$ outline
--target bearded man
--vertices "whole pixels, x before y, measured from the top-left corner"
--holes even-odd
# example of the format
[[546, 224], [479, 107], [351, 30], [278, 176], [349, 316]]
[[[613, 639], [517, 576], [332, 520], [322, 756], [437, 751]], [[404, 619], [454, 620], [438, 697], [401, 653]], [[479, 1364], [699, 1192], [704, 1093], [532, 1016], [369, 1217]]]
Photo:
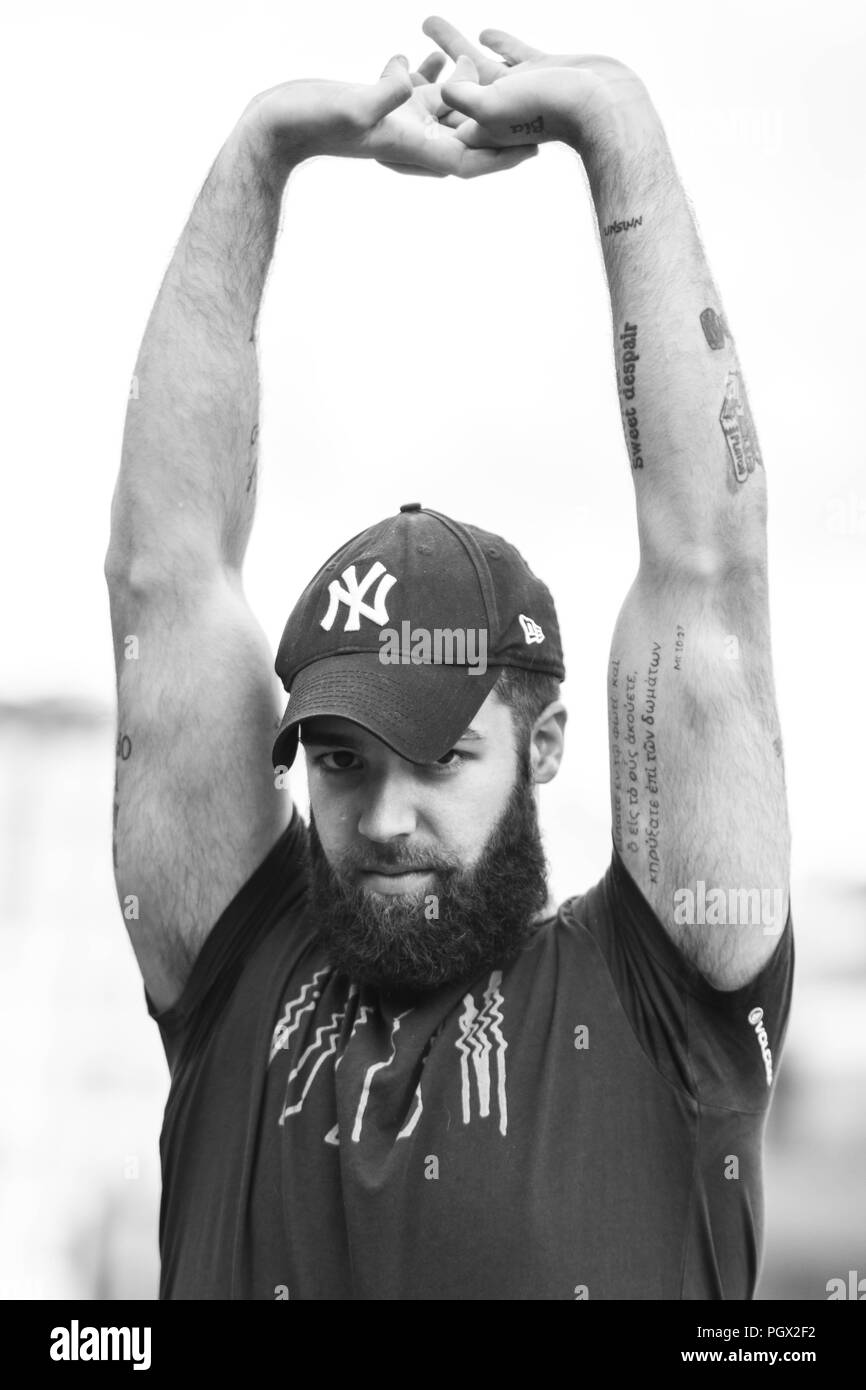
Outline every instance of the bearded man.
[[[768, 637], [765, 474], [737, 356], [656, 111], [639, 77], [611, 58], [546, 55], [495, 29], [476, 48], [442, 19], [424, 25], [442, 50], [413, 72], [396, 56], [372, 85], [297, 80], [251, 101], [217, 157], [172, 260], [142, 343], [128, 416], [107, 564], [118, 676], [119, 727], [114, 860], [119, 897], [140, 902], [131, 937], [172, 1073], [162, 1139], [161, 1290], [164, 1299], [744, 1299], [754, 1295], [762, 1236], [761, 1139], [787, 1022], [792, 972], [786, 797]], [[318, 154], [374, 158], [402, 173], [471, 177], [515, 166], [552, 139], [576, 149], [588, 173], [609, 283], [624, 437], [636, 493], [641, 562], [614, 631], [608, 676], [613, 850], [605, 875], [587, 892], [550, 905], [537, 818], [537, 789], [557, 775], [564, 751], [563, 659], [554, 600], [512, 543], [416, 501], [362, 530], [325, 561], [290, 613], [275, 662], [289, 705], [278, 705], [270, 649], [244, 598], [240, 574], [255, 504], [258, 379], [255, 327], [290, 172]], [[309, 772], [310, 825], [291, 806], [285, 784], [300, 746]], [[445, 54], [458, 65], [441, 83]]]

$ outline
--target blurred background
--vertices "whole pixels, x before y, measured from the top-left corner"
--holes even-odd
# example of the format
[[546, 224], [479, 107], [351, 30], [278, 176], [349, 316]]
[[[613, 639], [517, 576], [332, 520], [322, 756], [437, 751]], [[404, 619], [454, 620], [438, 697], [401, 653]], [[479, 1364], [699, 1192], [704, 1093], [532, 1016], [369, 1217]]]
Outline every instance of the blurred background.
[[[112, 652], [102, 567], [130, 379], [151, 304], [194, 198], [223, 140], [252, 94], [294, 76], [373, 81], [395, 51], [417, 63], [432, 47], [419, 28], [427, 10], [402, 3], [302, 5], [273, 0], [59, 4], [5, 7], [0, 82], [9, 209], [3, 223], [5, 503], [0, 520], [0, 587], [4, 596], [0, 694], [0, 1085], [0, 1298], [154, 1298], [157, 1289], [158, 1137], [169, 1077], [113, 891], [110, 848], [114, 742]], [[551, 52], [611, 52], [639, 70], [654, 96], [692, 201], [746, 376], [768, 473], [774, 648], [794, 836], [793, 907], [798, 945], [798, 986], [766, 1147], [767, 1232], [760, 1298], [824, 1299], [830, 1278], [866, 1277], [866, 871], [863, 820], [866, 561], [866, 497], [857, 316], [864, 306], [862, 108], [857, 91], [866, 56], [862, 5], [762, 0], [557, 3], [464, 0], [445, 15], [472, 37], [493, 24]], [[581, 164], [562, 145], [512, 172], [473, 182], [400, 178], [368, 161], [312, 160], [293, 175], [261, 325], [262, 403], [260, 509], [247, 564], [247, 591], [275, 647], [298, 591], [338, 543], [412, 499], [508, 536], [554, 590], [568, 664], [569, 748], [562, 776], [542, 795], [542, 819], [558, 898], [595, 883], [610, 859], [605, 680], [609, 635], [638, 559], [632, 488], [620, 430], [604, 272]]]

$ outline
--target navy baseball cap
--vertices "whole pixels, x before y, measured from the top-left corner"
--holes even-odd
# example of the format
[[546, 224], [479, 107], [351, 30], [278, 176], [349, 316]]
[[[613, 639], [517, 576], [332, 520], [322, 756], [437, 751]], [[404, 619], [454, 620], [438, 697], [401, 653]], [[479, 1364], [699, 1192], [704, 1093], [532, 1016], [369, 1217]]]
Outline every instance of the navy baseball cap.
[[328, 559], [304, 591], [288, 619], [274, 666], [290, 698], [273, 749], [273, 766], [290, 766], [296, 757], [301, 722], [330, 714], [358, 723], [407, 760], [425, 764], [444, 756], [461, 738], [506, 665], [565, 679], [558, 623], [552, 597], [513, 545], [496, 535], [457, 521], [415, 502], [352, 538]]

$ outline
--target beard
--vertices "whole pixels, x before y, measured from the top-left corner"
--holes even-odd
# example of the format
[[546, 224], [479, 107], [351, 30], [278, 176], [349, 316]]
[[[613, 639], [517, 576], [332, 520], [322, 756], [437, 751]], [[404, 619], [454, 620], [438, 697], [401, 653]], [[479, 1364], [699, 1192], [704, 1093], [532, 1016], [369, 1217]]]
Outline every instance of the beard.
[[[379, 843], [372, 852], [354, 846], [342, 855], [338, 871], [329, 864], [310, 812], [309, 847], [311, 903], [320, 936], [332, 965], [354, 982], [387, 991], [427, 992], [447, 983], [471, 979], [512, 959], [535, 934], [535, 919], [547, 902], [547, 867], [539, 829], [528, 759], [524, 760], [506, 806], [475, 865], [466, 869], [455, 855]], [[431, 868], [433, 880], [423, 894], [374, 895], [346, 876], [365, 867], [373, 857], [378, 865], [395, 869]]]

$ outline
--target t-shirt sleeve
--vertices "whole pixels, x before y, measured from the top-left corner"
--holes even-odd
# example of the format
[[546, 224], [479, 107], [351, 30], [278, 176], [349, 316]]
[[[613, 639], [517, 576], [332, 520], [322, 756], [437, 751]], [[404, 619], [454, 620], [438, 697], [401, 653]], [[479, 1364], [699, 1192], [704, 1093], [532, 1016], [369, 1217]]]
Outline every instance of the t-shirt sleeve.
[[[791, 911], [763, 970], [748, 984], [733, 991], [716, 990], [675, 945], [614, 848], [610, 867], [601, 881], [583, 897], [565, 904], [562, 911], [588, 929], [603, 955], [622, 1006], [640, 1044], [663, 1076], [702, 1103], [748, 1111], [765, 1110], [770, 1100], [786, 1033], [791, 999], [794, 957]], [[744, 929], [719, 925], [719, 931]], [[764, 930], [759, 924], [746, 930]]]
[[299, 902], [306, 890], [306, 826], [296, 806], [289, 826], [223, 912], [202, 946], [180, 998], [170, 1007], [159, 1012], [145, 989], [146, 1009], [158, 1025], [172, 1076], [183, 1058], [205, 1039], [225, 1006], [245, 966], [277, 922]]

